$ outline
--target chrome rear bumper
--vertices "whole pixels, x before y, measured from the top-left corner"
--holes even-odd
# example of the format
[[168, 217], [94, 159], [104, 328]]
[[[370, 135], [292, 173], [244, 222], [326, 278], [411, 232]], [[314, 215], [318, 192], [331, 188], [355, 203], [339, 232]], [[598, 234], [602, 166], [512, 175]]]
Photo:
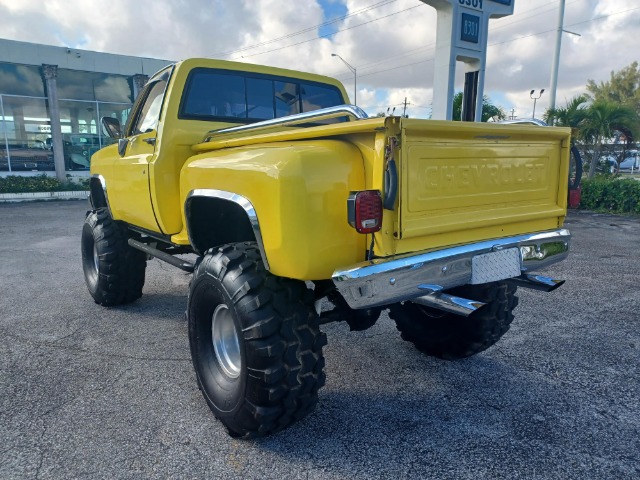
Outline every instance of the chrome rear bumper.
[[[435, 292], [471, 283], [473, 271], [472, 265], [474, 256], [515, 248], [519, 250], [520, 271], [527, 274], [563, 260], [567, 257], [571, 235], [567, 229], [556, 230], [486, 241], [418, 254], [413, 254], [373, 260], [336, 270], [332, 276], [334, 284], [352, 309], [356, 309], [387, 305], [424, 296], [427, 291]], [[519, 277], [509, 273], [504, 279]]]

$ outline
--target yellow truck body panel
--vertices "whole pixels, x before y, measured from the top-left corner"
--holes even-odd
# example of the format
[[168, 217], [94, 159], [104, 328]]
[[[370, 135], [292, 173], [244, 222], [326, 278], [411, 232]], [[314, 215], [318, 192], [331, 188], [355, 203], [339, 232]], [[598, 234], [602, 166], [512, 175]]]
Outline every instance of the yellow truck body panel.
[[[212, 151], [192, 157], [183, 168], [181, 179], [181, 202], [183, 206], [190, 192], [203, 188], [232, 192], [243, 196], [254, 205], [260, 224], [260, 228], [271, 273], [291, 278], [313, 280], [330, 278], [336, 265], [343, 265], [362, 258], [365, 248], [365, 237], [356, 233], [348, 224], [345, 203], [351, 189], [364, 189], [363, 161], [358, 149], [349, 143], [332, 140], [317, 140], [312, 142], [278, 142]], [[224, 225], [212, 225], [211, 228], [224, 228]]]

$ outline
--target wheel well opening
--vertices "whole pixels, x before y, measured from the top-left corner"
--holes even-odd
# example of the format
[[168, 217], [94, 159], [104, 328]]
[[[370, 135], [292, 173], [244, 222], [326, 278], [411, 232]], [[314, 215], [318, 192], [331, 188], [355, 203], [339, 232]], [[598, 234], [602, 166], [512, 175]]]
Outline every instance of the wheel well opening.
[[107, 203], [104, 191], [101, 182], [98, 178], [90, 178], [90, 189], [91, 203], [94, 208], [107, 208]]
[[250, 241], [255, 243], [256, 237], [247, 213], [241, 206], [228, 200], [212, 198], [200, 198], [196, 197], [188, 200], [185, 213], [190, 240], [193, 248], [200, 254], [210, 248], [225, 244]]

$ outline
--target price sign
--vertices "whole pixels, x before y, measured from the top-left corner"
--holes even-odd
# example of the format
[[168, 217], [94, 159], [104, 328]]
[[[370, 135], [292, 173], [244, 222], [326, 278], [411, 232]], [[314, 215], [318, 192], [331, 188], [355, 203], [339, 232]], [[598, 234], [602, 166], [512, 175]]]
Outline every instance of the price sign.
[[461, 18], [462, 25], [461, 26], [460, 39], [463, 41], [477, 44], [479, 43], [480, 21], [480, 17], [475, 15], [471, 15], [466, 13], [462, 13]]
[[452, 104], [456, 66], [457, 61], [464, 62], [470, 71], [478, 72], [477, 89], [477, 97], [481, 107], [476, 109], [475, 119], [480, 122], [483, 93], [489, 20], [513, 14], [514, 0], [420, 0], [434, 7], [438, 12], [437, 38], [433, 91], [433, 118], [450, 120], [452, 116]]

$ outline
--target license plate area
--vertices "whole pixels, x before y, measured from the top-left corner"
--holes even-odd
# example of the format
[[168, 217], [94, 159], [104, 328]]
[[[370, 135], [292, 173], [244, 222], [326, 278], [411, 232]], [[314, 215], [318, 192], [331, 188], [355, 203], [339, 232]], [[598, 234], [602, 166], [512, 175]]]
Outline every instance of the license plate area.
[[472, 259], [472, 269], [471, 284], [479, 284], [497, 281], [506, 279], [516, 277], [521, 275], [521, 257], [519, 248], [511, 248], [474, 256]]

